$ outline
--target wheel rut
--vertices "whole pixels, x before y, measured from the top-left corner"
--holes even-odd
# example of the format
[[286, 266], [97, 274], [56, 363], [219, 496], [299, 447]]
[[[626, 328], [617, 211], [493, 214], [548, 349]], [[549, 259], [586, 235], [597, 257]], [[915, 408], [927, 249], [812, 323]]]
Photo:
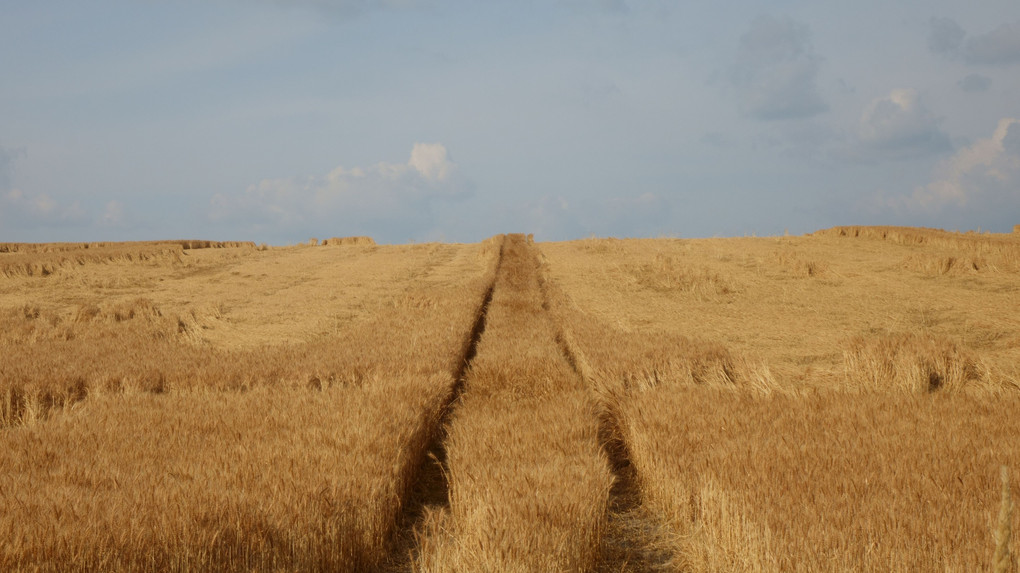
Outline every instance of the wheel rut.
[[552, 294], [544, 275], [540, 275], [543, 305], [556, 329], [556, 342], [564, 358], [574, 372], [596, 396], [599, 442], [608, 459], [614, 480], [610, 493], [608, 523], [603, 539], [600, 558], [596, 572], [652, 572], [676, 570], [676, 562], [666, 528], [643, 506], [639, 478], [631, 462], [631, 454], [622, 429], [619, 414], [613, 407], [611, 399], [599, 394], [593, 372], [563, 323], [563, 317], [553, 311]]
[[494, 294], [496, 277], [503, 265], [505, 238], [498, 255], [493, 278], [485, 292], [466, 340], [454, 376], [454, 382], [446, 402], [443, 406], [435, 433], [421, 462], [413, 488], [403, 507], [390, 554], [383, 565], [383, 571], [396, 572], [411, 571], [415, 548], [415, 534], [430, 509], [449, 508], [449, 485], [446, 469], [447, 453], [446, 444], [447, 426], [463, 395], [467, 373], [477, 353], [477, 348], [485, 329], [487, 314]]

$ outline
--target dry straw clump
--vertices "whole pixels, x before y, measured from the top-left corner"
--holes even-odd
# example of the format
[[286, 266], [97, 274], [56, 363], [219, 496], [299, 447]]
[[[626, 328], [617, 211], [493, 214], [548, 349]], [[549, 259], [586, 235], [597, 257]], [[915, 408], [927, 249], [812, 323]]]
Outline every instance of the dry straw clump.
[[617, 253], [622, 251], [621, 240], [614, 238], [599, 238], [594, 236], [580, 241], [580, 245], [583, 250], [593, 253], [598, 254]]
[[774, 251], [769, 258], [769, 262], [787, 270], [795, 276], [815, 278], [824, 277], [830, 275], [830, 266], [827, 262], [823, 261], [808, 259], [804, 258], [798, 254], [787, 251]]
[[881, 392], [893, 390], [920, 393], [940, 391], [960, 391], [984, 379], [978, 362], [972, 353], [952, 340], [942, 336], [919, 334], [889, 334], [887, 335], [857, 336], [849, 340], [844, 351], [845, 371], [848, 389]]
[[666, 293], [680, 293], [703, 299], [710, 299], [736, 293], [738, 288], [722, 274], [706, 266], [698, 266], [684, 260], [683, 256], [663, 254], [658, 254], [652, 262], [631, 265], [628, 270], [630, 274], [639, 285], [654, 290]]
[[0, 255], [0, 273], [5, 277], [27, 276], [32, 277], [45, 277], [65, 269], [87, 265], [115, 262], [146, 262], [154, 264], [180, 263], [184, 248], [178, 245], [159, 244], [154, 246], [124, 247], [120, 246], [73, 250], [58, 250], [50, 252], [32, 252], [16, 251], [12, 254]]
[[352, 236], [350, 237], [335, 237], [323, 240], [321, 245], [328, 246], [373, 246], [377, 244], [372, 237], [364, 236]]
[[[1015, 237], [1007, 234], [991, 235], [972, 232], [963, 233], [949, 232], [939, 229], [903, 227], [835, 227], [814, 233], [814, 235], [872, 239], [877, 239], [909, 247], [923, 247], [925, 251], [908, 257], [902, 262], [905, 268], [931, 275], [950, 275], [983, 271], [1000, 272], [1020, 272], [1020, 244]], [[935, 254], [931, 250], [942, 251]]]

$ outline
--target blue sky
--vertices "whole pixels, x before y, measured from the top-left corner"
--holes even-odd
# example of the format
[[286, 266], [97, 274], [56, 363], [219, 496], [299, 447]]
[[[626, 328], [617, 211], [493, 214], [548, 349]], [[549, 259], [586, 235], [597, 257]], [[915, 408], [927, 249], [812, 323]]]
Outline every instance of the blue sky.
[[591, 236], [694, 237], [807, 232], [839, 224], [899, 224], [1008, 231], [1020, 220], [1020, 5], [1016, 0], [822, 3], [805, 1], [741, 2], [590, 1], [452, 2], [437, 0], [138, 0], [85, 2], [7, 2], [0, 13], [0, 241], [121, 240], [191, 237], [290, 243], [317, 237], [368, 234], [383, 242], [438, 240], [473, 241], [501, 232], [531, 232], [544, 241]]

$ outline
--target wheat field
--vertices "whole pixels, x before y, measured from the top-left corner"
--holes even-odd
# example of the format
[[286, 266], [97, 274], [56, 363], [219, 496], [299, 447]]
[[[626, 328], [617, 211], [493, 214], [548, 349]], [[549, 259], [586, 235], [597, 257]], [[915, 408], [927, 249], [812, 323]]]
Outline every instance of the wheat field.
[[1020, 235], [889, 227], [839, 227], [801, 236], [700, 239], [590, 239], [544, 244], [524, 235], [499, 235], [477, 244], [378, 245], [367, 237], [332, 238], [289, 247], [191, 240], [126, 243], [0, 244], [0, 571], [1017, 571], [1019, 514], [1013, 510], [1020, 456]]

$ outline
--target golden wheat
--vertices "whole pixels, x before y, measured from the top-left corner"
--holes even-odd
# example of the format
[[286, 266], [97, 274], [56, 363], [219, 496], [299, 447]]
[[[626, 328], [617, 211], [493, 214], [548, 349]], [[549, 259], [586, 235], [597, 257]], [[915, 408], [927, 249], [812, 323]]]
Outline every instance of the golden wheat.
[[1001, 468], [1019, 462], [1020, 317], [1015, 302], [1020, 245], [1015, 236], [904, 228], [845, 227], [803, 236], [699, 240], [587, 240], [537, 245], [528, 236], [497, 237], [477, 245], [425, 244], [383, 247], [362, 236], [322, 241], [339, 249], [184, 241], [114, 244], [0, 244], [0, 570], [428, 571], [1015, 570], [1013, 490]]

